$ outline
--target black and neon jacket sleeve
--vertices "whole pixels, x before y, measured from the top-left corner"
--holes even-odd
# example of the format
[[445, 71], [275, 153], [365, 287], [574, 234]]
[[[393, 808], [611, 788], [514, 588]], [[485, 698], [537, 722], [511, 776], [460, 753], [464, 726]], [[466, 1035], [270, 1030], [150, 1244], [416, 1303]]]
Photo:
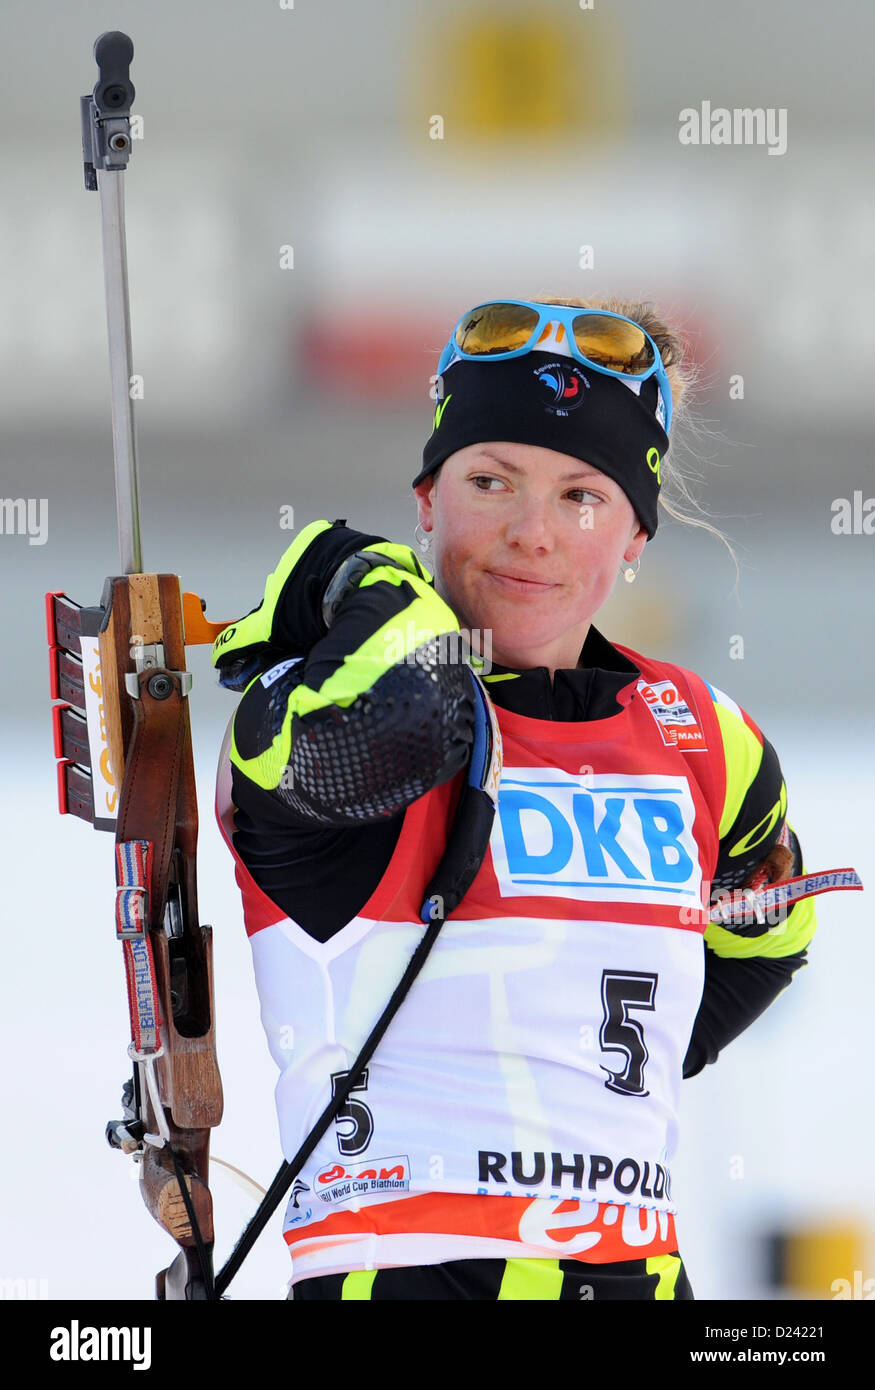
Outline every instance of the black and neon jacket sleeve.
[[[705, 977], [702, 997], [684, 1065], [684, 1077], [691, 1077], [716, 1060], [723, 1048], [754, 1022], [789, 984], [795, 971], [807, 963], [807, 949], [816, 929], [815, 899], [809, 897], [792, 905], [778, 924], [758, 923], [732, 930], [711, 922], [705, 932]], [[719, 827], [719, 850], [713, 886], [716, 890], [740, 887], [776, 844], [787, 816], [787, 792], [777, 753], [748, 714], [715, 687], [709, 686], [721, 735], [726, 769], [725, 797]], [[791, 824], [786, 821], [794, 860], [789, 875], [805, 873], [800, 844]]]
[[442, 641], [460, 629], [454, 613], [434, 589], [433, 578], [414, 556], [408, 568], [389, 564], [372, 569], [341, 601], [328, 628], [322, 616], [322, 600], [328, 583], [344, 560], [384, 538], [352, 530], [342, 521], [319, 521], [303, 529], [267, 581], [263, 602], [237, 625], [229, 640], [216, 642], [212, 659], [221, 672], [241, 665], [240, 650], [256, 667], [234, 716], [231, 758], [236, 786], [242, 782], [285, 823], [310, 827], [359, 826], [390, 818], [429, 790], [465, 767], [473, 740], [474, 708], [470, 673], [465, 663], [442, 660]]

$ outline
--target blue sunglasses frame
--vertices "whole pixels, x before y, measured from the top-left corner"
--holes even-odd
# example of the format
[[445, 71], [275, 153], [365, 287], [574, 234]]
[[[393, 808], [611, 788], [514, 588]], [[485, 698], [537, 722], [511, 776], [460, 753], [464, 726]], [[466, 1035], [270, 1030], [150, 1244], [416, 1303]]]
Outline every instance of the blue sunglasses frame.
[[[461, 359], [479, 362], [498, 362], [525, 355], [533, 350], [544, 327], [554, 321], [560, 322], [566, 329], [569, 350], [576, 359], [592, 370], [623, 380], [643, 382], [656, 375], [665, 406], [666, 417], [664, 427], [666, 434], [670, 431], [673, 409], [672, 393], [659, 349], [650, 335], [635, 321], [615, 312], [601, 309], [584, 309], [574, 306], [548, 305], [530, 301], [502, 298], [482, 302], [469, 310], [459, 318], [440, 356], [437, 373], [440, 377], [455, 360]], [[654, 362], [645, 372], [638, 374], [620, 372], [597, 364], [583, 355], [576, 345], [573, 328], [573, 320], [582, 316], [594, 316], [615, 318], [632, 325], [645, 335], [654, 352]], [[526, 345], [503, 353], [476, 354], [468, 353], [459, 347], [455, 341], [456, 333], [470, 314], [494, 304], [507, 304], [525, 307], [538, 312], [538, 320]]]

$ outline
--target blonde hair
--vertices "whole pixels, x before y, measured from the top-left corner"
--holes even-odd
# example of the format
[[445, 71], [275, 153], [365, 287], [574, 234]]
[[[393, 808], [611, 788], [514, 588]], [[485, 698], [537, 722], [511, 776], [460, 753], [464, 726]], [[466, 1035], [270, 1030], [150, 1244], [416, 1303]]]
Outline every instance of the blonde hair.
[[[689, 340], [680, 329], [665, 322], [652, 301], [637, 302], [620, 300], [612, 297], [583, 299], [570, 297], [555, 297], [539, 294], [531, 297], [534, 303], [592, 309], [601, 309], [620, 314], [635, 321], [653, 338], [661, 355], [672, 395], [673, 414], [671, 430], [671, 450], [662, 463], [663, 482], [657, 504], [677, 522], [709, 531], [725, 545], [735, 565], [737, 586], [739, 574], [738, 560], [732, 544], [725, 534], [708, 519], [706, 512], [691, 489], [693, 480], [701, 481], [702, 475], [695, 466], [685, 466], [679, 457], [679, 451], [689, 453], [694, 461], [698, 458], [700, 440], [711, 433], [702, 421], [695, 418], [692, 409], [697, 389], [702, 381], [703, 370], [693, 359]], [[687, 443], [688, 434], [694, 439], [695, 448]]]

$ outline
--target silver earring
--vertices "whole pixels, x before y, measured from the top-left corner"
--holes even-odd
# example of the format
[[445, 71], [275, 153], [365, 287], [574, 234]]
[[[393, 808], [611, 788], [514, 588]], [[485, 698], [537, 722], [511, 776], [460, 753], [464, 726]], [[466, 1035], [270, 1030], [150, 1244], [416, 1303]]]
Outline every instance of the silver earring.
[[431, 538], [429, 534], [425, 533], [421, 536], [416, 533], [422, 530], [420, 523], [417, 523], [414, 534], [418, 547], [424, 552], [429, 550], [431, 543]]
[[624, 579], [629, 583], [634, 582], [640, 568], [640, 555], [636, 562], [636, 568], [634, 569], [630, 566], [626, 568], [622, 571]]

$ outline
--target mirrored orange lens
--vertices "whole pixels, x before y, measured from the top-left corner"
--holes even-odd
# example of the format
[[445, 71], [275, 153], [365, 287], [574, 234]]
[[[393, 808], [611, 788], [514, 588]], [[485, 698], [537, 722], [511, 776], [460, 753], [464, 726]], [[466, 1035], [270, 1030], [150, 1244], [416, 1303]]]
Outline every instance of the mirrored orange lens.
[[468, 314], [456, 329], [455, 340], [457, 347], [470, 355], [486, 355], [513, 351], [525, 346], [535, 330], [539, 317], [537, 312], [524, 306], [505, 303], [493, 303], [479, 307]]
[[579, 351], [596, 365], [629, 375], [638, 375], [649, 369], [655, 361], [655, 354], [649, 339], [641, 328], [631, 322], [618, 318], [590, 314], [577, 316], [573, 322], [574, 338]]

